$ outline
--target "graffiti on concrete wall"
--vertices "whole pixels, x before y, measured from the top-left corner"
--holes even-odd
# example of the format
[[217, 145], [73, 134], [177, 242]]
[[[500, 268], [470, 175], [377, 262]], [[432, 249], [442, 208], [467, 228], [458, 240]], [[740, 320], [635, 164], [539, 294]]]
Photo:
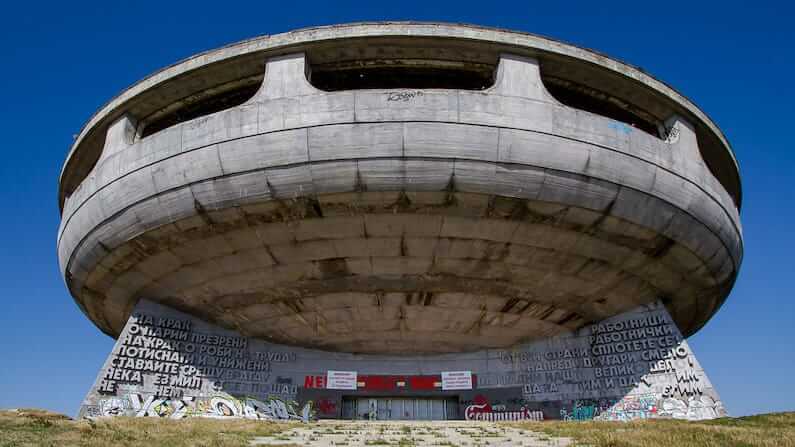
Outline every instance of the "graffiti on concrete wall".
[[692, 396], [688, 398], [677, 398], [669, 397], [661, 399], [660, 414], [664, 416], [682, 419], [693, 420], [698, 420], [711, 419], [721, 417], [726, 414], [725, 408], [720, 400], [716, 400], [711, 397], [706, 395], [700, 396]]
[[608, 124], [608, 127], [616, 131], [626, 135], [630, 134], [632, 131], [634, 126], [632, 126], [625, 124], [626, 123], [615, 121], [613, 121]]
[[626, 421], [637, 419], [645, 419], [658, 416], [658, 401], [657, 396], [650, 394], [645, 395], [630, 395], [616, 400], [607, 409], [600, 409], [600, 414], [593, 416], [601, 420]]
[[208, 397], [183, 396], [179, 398], [160, 397], [153, 395], [146, 396], [139, 393], [130, 393], [123, 396], [106, 397], [99, 401], [98, 409], [91, 412], [87, 417], [106, 417], [119, 416], [152, 417], [179, 419], [189, 417], [222, 418], [238, 418], [268, 420], [294, 420], [307, 422], [317, 418], [311, 400], [302, 406], [295, 402], [273, 397], [262, 400], [247, 397], [239, 398], [223, 393]]
[[404, 102], [409, 101], [415, 98], [424, 96], [424, 92], [417, 90], [415, 91], [404, 91], [390, 92], [386, 94], [387, 101], [400, 101]]
[[507, 410], [504, 405], [491, 405], [486, 397], [482, 395], [477, 395], [473, 400], [472, 404], [466, 407], [464, 415], [466, 420], [489, 421], [543, 421], [543, 412], [539, 411], [532, 411], [523, 406], [518, 410]]
[[[472, 373], [473, 390], [460, 394], [456, 414], [471, 420], [628, 420], [661, 417], [700, 419], [724, 416], [725, 411], [703, 371], [662, 304], [655, 304], [621, 317], [596, 323], [571, 336], [495, 351], [496, 361]], [[131, 416], [172, 418], [195, 417], [303, 420], [339, 417], [343, 412], [342, 394], [328, 389], [324, 355], [303, 356], [301, 350], [273, 345], [214, 327], [199, 320], [148, 303], [135, 310], [81, 409], [81, 417]], [[432, 395], [442, 391], [441, 375], [432, 371], [437, 365], [428, 363], [423, 374], [380, 374], [375, 370], [357, 372], [357, 395]], [[336, 362], [353, 371], [359, 369], [359, 357]]]
[[680, 134], [680, 129], [675, 124], [669, 127], [663, 126], [662, 131], [662, 137], [665, 142], [671, 144], [678, 142]]
[[722, 402], [707, 395], [684, 397], [660, 397], [654, 394], [647, 394], [643, 395], [630, 395], [617, 399], [578, 400], [569, 408], [560, 409], [561, 419], [567, 421], [597, 420], [618, 421], [627, 421], [660, 417], [667, 417], [691, 420], [697, 420], [710, 419], [725, 416], [725, 411]]
[[570, 408], [562, 408], [560, 411], [560, 418], [565, 421], [576, 421], [591, 420], [596, 418], [604, 412], [608, 411], [612, 405], [616, 403], [616, 399], [600, 399], [598, 400], [586, 399], [584, 400], [576, 400]]
[[317, 409], [321, 415], [336, 415], [338, 410], [336, 400], [329, 398], [324, 397], [319, 399], [317, 403]]

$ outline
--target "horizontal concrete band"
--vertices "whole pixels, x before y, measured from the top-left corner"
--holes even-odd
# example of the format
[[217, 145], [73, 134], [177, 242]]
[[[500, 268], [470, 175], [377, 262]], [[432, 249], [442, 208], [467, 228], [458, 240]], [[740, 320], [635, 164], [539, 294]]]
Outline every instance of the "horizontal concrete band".
[[[218, 173], [246, 172], [255, 167], [282, 167], [309, 161], [339, 161], [349, 159], [372, 159], [396, 157], [436, 157], [474, 160], [483, 155], [486, 160], [513, 164], [519, 159], [524, 164], [578, 173], [642, 190], [654, 189], [658, 168], [669, 182], [684, 181], [689, 184], [683, 187], [699, 190], [711, 198], [731, 222], [736, 232], [740, 233], [738, 216], [733, 205], [726, 206], [725, 202], [702, 185], [636, 155], [617, 151], [612, 148], [537, 132], [514, 129], [439, 123], [410, 122], [406, 123], [366, 123], [331, 125], [260, 134], [217, 143], [220, 165]], [[169, 158], [183, 156], [190, 152], [205, 149], [213, 150], [216, 145], [198, 147], [168, 156], [160, 151], [155, 153], [163, 156], [143, 166], [141, 159], [132, 161], [121, 155], [113, 155], [96, 168], [97, 181], [88, 181], [68, 202], [63, 219], [65, 226], [76, 212], [92, 197], [124, 177], [152, 167]], [[471, 139], [486, 136], [497, 145], [496, 160], [490, 160], [488, 150], [480, 150]], [[433, 131], [450, 135], [439, 137], [437, 141], [405, 141], [406, 136], [411, 138], [414, 126], [417, 133]], [[131, 147], [121, 154], [137, 154]], [[117, 178], [110, 174], [117, 169], [121, 170]]]
[[[640, 159], [689, 180], [719, 203], [739, 230], [739, 214], [729, 195], [705, 166], [697, 150], [678, 146], [694, 145], [695, 141], [684, 141], [670, 144], [646, 133], [610, 119], [547, 102], [527, 98], [463, 91], [423, 91], [408, 101], [388, 101], [394, 91], [363, 91], [313, 94], [265, 101], [255, 98], [248, 104], [180, 124], [123, 148], [107, 148], [94, 170], [66, 202], [63, 214], [64, 221], [90, 195], [117, 178], [154, 162], [182, 153], [216, 144], [240, 145], [242, 149], [259, 150], [259, 160], [247, 160], [241, 156], [239, 162], [253, 162], [257, 166], [275, 166], [292, 162], [346, 158], [439, 154], [444, 157], [485, 159], [489, 161], [524, 162], [582, 172], [588, 159], [584, 144], [597, 146]], [[522, 139], [527, 141], [513, 142], [511, 133]], [[278, 134], [284, 130], [293, 130], [296, 134]], [[615, 172], [605, 180], [617, 180]], [[519, 144], [513, 152], [508, 144]], [[431, 123], [448, 124], [431, 128]], [[327, 127], [331, 124], [340, 124], [344, 127]], [[454, 124], [471, 126], [449, 128]], [[499, 128], [499, 135], [489, 128]], [[244, 137], [258, 137], [254, 141]]]
[[[249, 190], [237, 199], [264, 200], [349, 191], [362, 187], [384, 190], [445, 190], [455, 174], [455, 190], [541, 200], [546, 169], [574, 177], [570, 182], [583, 184], [585, 195], [570, 204], [592, 209], [604, 209], [618, 193], [618, 187], [630, 188], [659, 199], [688, 214], [718, 235], [738, 266], [742, 255], [739, 233], [723, 207], [695, 184], [645, 161], [598, 146], [561, 139], [550, 135], [516, 130], [442, 123], [325, 125], [321, 130], [328, 145], [309, 146], [311, 129], [299, 129], [234, 140], [181, 153], [138, 168], [115, 179], [107, 174], [113, 164], [102, 163], [97, 170], [97, 178], [105, 177], [101, 189], [89, 195], [73, 197], [70, 201], [86, 198], [62, 223], [59, 251], [63, 270], [74, 246], [96, 226], [134, 204], [188, 185], [230, 176], [238, 178], [229, 184], [242, 181]], [[201, 197], [216, 191], [193, 192], [187, 195], [187, 210], [193, 209], [194, 199], [210, 210], [219, 205]], [[381, 142], [350, 144], [355, 136], [372, 138], [387, 135]], [[479, 150], [499, 161], [484, 162], [463, 158], [479, 156]], [[412, 141], [412, 129], [416, 127], [421, 135], [432, 135], [424, 141]], [[482, 150], [478, 145], [484, 139], [497, 147]], [[642, 224], [633, 213], [625, 213], [622, 218]], [[297, 177], [278, 180], [279, 174], [287, 175], [293, 169]], [[270, 192], [267, 183], [289, 193]], [[267, 181], [254, 173], [271, 171]], [[181, 214], [173, 209], [159, 212], [172, 216]], [[315, 157], [307, 146], [317, 148]], [[374, 158], [359, 158], [367, 153]], [[347, 154], [351, 160], [339, 159]]]
[[[160, 204], [168, 204], [169, 209], [149, 210], [157, 215], [138, 215], [141, 232], [153, 228], [157, 225], [195, 214], [195, 200], [208, 210], [244, 203], [276, 199], [291, 199], [296, 197], [355, 191], [359, 188], [356, 181], [363, 182], [368, 190], [398, 191], [410, 186], [413, 191], [444, 191], [454, 175], [456, 191], [494, 194], [527, 199], [557, 201], [566, 204], [604, 211], [613, 201], [611, 215], [663, 232], [676, 209], [669, 204], [657, 206], [656, 211], [669, 210], [659, 217], [633, 214], [629, 202], [621, 209], [621, 199], [628, 201], [648, 194], [606, 182], [596, 182], [585, 177], [552, 171], [551, 176], [542, 168], [525, 166], [517, 167], [480, 162], [425, 159], [381, 159], [340, 162], [322, 162], [317, 164], [257, 170], [240, 174], [233, 174], [168, 189], [137, 201], [127, 207], [122, 212], [137, 204], [145, 208], [151, 205], [151, 198], [161, 197]], [[714, 255], [715, 246], [705, 252], [699, 249], [704, 243], [693, 240], [689, 247], [709, 259]], [[111, 224], [112, 218], [98, 220], [94, 226], [77, 225], [73, 228], [83, 230], [84, 237], [102, 223]], [[103, 242], [109, 248], [123, 241], [116, 238]], [[489, 183], [496, 180], [509, 181], [507, 185], [497, 187]], [[578, 198], [571, 189], [583, 188], [585, 196]], [[330, 180], [326, 174], [331, 171], [338, 171], [339, 178]], [[668, 235], [676, 241], [680, 235], [669, 230]], [[131, 236], [135, 233], [129, 233], [116, 237]], [[101, 196], [95, 196], [94, 202], [98, 202]], [[690, 217], [693, 223], [700, 222]], [[656, 210], [643, 210], [648, 213]]]

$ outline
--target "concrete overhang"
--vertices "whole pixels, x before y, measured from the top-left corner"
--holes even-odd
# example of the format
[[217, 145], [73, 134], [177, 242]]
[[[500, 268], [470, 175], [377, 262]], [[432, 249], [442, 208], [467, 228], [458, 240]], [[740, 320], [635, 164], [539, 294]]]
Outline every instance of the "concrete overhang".
[[699, 108], [676, 90], [638, 68], [591, 50], [532, 34], [470, 25], [408, 22], [376, 22], [314, 27], [268, 36], [261, 36], [198, 54], [156, 72], [128, 88], [99, 109], [87, 122], [76, 137], [64, 164], [59, 183], [59, 208], [63, 208], [64, 200], [90, 172], [100, 155], [108, 126], [121, 115], [126, 113], [138, 118], [146, 117], [206, 91], [242, 83], [256, 83], [263, 77], [265, 59], [288, 53], [306, 51], [312, 60], [313, 49], [331, 45], [347, 45], [357, 40], [365, 44], [372, 39], [400, 41], [425, 40], [445, 41], [496, 54], [508, 52], [535, 57], [540, 61], [543, 74], [598, 90], [663, 119], [668, 115], [680, 115], [694, 123], [703, 157], [739, 209], [742, 195], [738, 164], [729, 143], [717, 125]]

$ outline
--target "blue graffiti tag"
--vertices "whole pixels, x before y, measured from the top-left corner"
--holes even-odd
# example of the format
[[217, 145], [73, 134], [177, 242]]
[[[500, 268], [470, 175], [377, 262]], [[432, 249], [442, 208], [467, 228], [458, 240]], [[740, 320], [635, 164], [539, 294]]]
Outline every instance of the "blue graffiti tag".
[[622, 133], [626, 135], [630, 134], [632, 131], [632, 127], [620, 122], [613, 121], [607, 126], [612, 129]]

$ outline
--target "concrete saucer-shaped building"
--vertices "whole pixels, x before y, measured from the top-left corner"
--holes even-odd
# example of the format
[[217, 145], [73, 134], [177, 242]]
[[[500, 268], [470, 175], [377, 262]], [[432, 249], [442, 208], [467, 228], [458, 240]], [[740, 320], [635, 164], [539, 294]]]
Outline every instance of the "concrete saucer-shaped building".
[[[294, 416], [404, 418], [623, 418], [665, 416], [699, 418], [724, 414], [718, 398], [683, 339], [703, 326], [729, 295], [742, 259], [740, 174], [732, 150], [718, 127], [689, 100], [639, 69], [594, 52], [535, 35], [463, 25], [411, 23], [366, 23], [306, 29], [248, 40], [194, 56], [143, 79], [103, 106], [80, 131], [65, 163], [58, 188], [62, 217], [58, 238], [59, 262], [70, 292], [87, 317], [118, 342], [81, 409], [82, 415], [151, 414], [154, 401], [172, 416], [206, 398], [228, 403], [201, 407], [222, 416], [290, 414]], [[631, 412], [626, 400], [646, 398], [648, 410]], [[263, 409], [287, 401], [287, 413]], [[242, 396], [259, 396], [249, 405]]]

